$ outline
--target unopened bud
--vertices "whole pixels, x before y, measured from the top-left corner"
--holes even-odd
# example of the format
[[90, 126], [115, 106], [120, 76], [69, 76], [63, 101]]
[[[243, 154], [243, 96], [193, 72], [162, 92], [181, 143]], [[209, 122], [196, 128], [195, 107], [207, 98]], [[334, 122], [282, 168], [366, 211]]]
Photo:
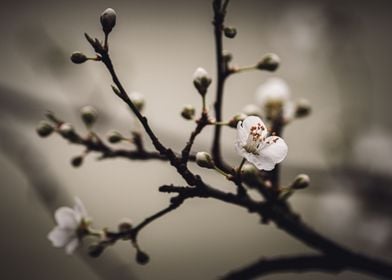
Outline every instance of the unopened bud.
[[100, 19], [100, 21], [104, 32], [105, 34], [109, 34], [112, 30], [116, 23], [116, 13], [112, 8], [108, 8], [101, 14]]
[[196, 157], [196, 163], [201, 167], [207, 168], [211, 169], [215, 167], [214, 161], [213, 160], [210, 154], [206, 152], [197, 152]]
[[237, 32], [236, 28], [232, 27], [225, 27], [224, 29], [224, 33], [227, 38], [231, 38], [231, 39], [235, 37], [237, 33]]
[[118, 226], [118, 230], [121, 232], [126, 232], [132, 229], [133, 225], [132, 226], [132, 221], [128, 218], [122, 218]]
[[91, 127], [95, 122], [97, 120], [98, 114], [97, 110], [94, 107], [90, 106], [83, 106], [81, 110], [81, 117], [83, 121], [87, 127]]
[[40, 137], [47, 137], [47, 136], [51, 135], [54, 130], [54, 128], [49, 122], [45, 121], [40, 121], [36, 129], [37, 132]]
[[138, 92], [132, 92], [129, 96], [133, 104], [134, 104], [138, 111], [140, 111], [144, 108], [145, 102], [144, 95]]
[[304, 189], [308, 187], [310, 183], [310, 179], [308, 175], [304, 174], [301, 174], [297, 176], [292, 183], [289, 188], [295, 190]]
[[95, 258], [100, 256], [103, 252], [105, 248], [105, 246], [100, 244], [93, 244], [88, 247], [88, 253], [90, 256]]
[[229, 121], [228, 125], [233, 128], [236, 128], [239, 121], [243, 121], [247, 116], [246, 114], [241, 113], [236, 115]]
[[242, 110], [242, 112], [248, 116], [261, 116], [261, 111], [260, 107], [254, 104], [247, 104]]
[[257, 64], [257, 68], [260, 70], [275, 71], [279, 66], [280, 62], [280, 58], [275, 54], [271, 53], [266, 55], [262, 58], [262, 60]]
[[261, 173], [260, 172], [253, 164], [247, 163], [248, 164], [244, 164], [244, 165], [241, 169], [241, 175], [244, 180], [251, 180], [255, 178], [255, 176], [259, 176], [257, 175]]
[[296, 106], [295, 117], [300, 118], [305, 117], [309, 115], [311, 111], [311, 107], [310, 102], [306, 99], [300, 99], [299, 101], [298, 99]]
[[80, 167], [82, 165], [84, 158], [83, 156], [77, 156], [73, 158], [72, 157], [71, 163], [73, 167]]
[[69, 123], [64, 123], [60, 125], [59, 129], [59, 133], [64, 137], [70, 137], [74, 135], [75, 133], [73, 126]]
[[149, 261], [149, 256], [144, 252], [140, 250], [138, 250], [136, 255], [136, 259], [137, 263], [140, 263], [138, 264], [144, 265], [148, 263]]
[[208, 74], [206, 70], [200, 67], [196, 69], [193, 76], [194, 80], [193, 81], [194, 85], [198, 91], [202, 96], [205, 96], [206, 93], [208, 88], [212, 81]]
[[228, 63], [232, 61], [233, 57], [231, 53], [225, 50], [223, 50], [223, 58], [224, 62]]
[[114, 144], [117, 143], [121, 142], [124, 138], [118, 131], [112, 131], [108, 134], [107, 138], [109, 142]]
[[195, 109], [193, 105], [185, 105], [181, 112], [181, 115], [184, 119], [188, 120], [192, 120], [194, 118], [195, 114]]
[[76, 64], [80, 64], [86, 62], [88, 59], [86, 55], [80, 52], [74, 52], [71, 56], [71, 61]]

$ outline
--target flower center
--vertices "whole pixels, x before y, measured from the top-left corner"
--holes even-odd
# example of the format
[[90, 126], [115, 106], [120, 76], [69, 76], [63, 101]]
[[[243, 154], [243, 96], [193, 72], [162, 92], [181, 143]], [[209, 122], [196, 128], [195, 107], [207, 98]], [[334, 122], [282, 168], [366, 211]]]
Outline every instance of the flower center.
[[261, 132], [265, 130], [265, 128], [261, 123], [257, 123], [257, 124], [251, 127], [250, 130], [246, 143], [243, 147], [248, 153], [251, 153], [256, 155], [260, 154], [258, 152], [260, 146], [265, 139], [266, 138], [262, 136]]

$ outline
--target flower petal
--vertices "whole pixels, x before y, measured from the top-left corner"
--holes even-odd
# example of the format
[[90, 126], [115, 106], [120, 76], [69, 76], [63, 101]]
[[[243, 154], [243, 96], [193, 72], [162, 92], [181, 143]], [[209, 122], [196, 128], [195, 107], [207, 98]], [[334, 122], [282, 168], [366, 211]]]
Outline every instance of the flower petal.
[[49, 233], [47, 237], [52, 243], [53, 246], [56, 247], [62, 247], [66, 245], [74, 235], [74, 232], [68, 229], [64, 229], [59, 227], [59, 226], [54, 227]]
[[[274, 165], [281, 162], [286, 157], [288, 150], [287, 144], [285, 142], [282, 138], [275, 136], [271, 136], [266, 139], [266, 140], [265, 144], [260, 148], [259, 153], [260, 153], [258, 157], [260, 161], [265, 162], [273, 163]], [[266, 168], [263, 169], [265, 170], [272, 170], [273, 166], [272, 165], [272, 169], [270, 165]]]
[[65, 247], [66, 254], [70, 255], [73, 254], [73, 253], [79, 245], [80, 243], [78, 238], [76, 237], [74, 237]]
[[79, 222], [77, 218], [74, 210], [68, 207], [61, 207], [55, 211], [55, 219], [60, 228], [73, 230], [77, 228], [79, 224]]
[[269, 158], [262, 157], [259, 155], [255, 155], [250, 153], [246, 153], [244, 156], [249, 162], [256, 166], [257, 169], [262, 170], [271, 170], [274, 168], [275, 164], [276, 163], [272, 162]]
[[257, 126], [258, 126], [259, 123], [263, 129], [261, 129], [260, 133], [262, 138], [266, 137], [268, 132], [264, 123], [258, 116], [247, 116], [242, 122], [238, 122], [237, 127], [237, 140], [239, 140], [244, 144], [246, 144], [246, 142], [252, 127]]
[[83, 218], [87, 218], [88, 216], [87, 211], [83, 203], [79, 197], [75, 197], [74, 200], [75, 200], [74, 211], [78, 222], [79, 224], [82, 219]]

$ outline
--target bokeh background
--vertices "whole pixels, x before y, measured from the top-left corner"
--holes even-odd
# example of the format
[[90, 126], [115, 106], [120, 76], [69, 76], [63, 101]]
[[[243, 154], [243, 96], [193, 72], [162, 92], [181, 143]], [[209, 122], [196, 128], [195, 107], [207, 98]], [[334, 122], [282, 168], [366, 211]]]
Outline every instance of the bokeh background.
[[[72, 204], [72, 197], [76, 195], [83, 199], [97, 226], [115, 227], [122, 217], [128, 217], [137, 222], [167, 205], [169, 197], [157, 192], [157, 187], [166, 183], [183, 183], [171, 167], [161, 162], [143, 162], [120, 160], [97, 162], [95, 155], [90, 155], [83, 166], [77, 169], [71, 167], [69, 159], [82, 152], [81, 148], [69, 145], [57, 136], [39, 140], [35, 132], [35, 126], [48, 108], [83, 131], [78, 109], [90, 103], [101, 112], [96, 131], [103, 135], [112, 128], [127, 134], [130, 129], [139, 129], [129, 111], [111, 92], [109, 77], [101, 64], [89, 63], [79, 66], [70, 63], [69, 54], [76, 50], [92, 54], [83, 36], [84, 31], [100, 37], [99, 14], [109, 6], [117, 11], [118, 23], [111, 37], [111, 51], [118, 73], [128, 91], [140, 91], [148, 99], [145, 112], [161, 140], [178, 150], [183, 146], [194, 124], [180, 118], [179, 113], [184, 104], [199, 106], [200, 100], [192, 85], [192, 74], [199, 65], [215, 75], [214, 46], [211, 21], [212, 12], [210, 0], [133, 1], [43, 1], [2, 0], [0, 22], [0, 107], [0, 172], [1, 184], [0, 206], [1, 228], [0, 249], [1, 279], [214, 279], [228, 271], [242, 266], [264, 256], [308, 252], [306, 247], [272, 226], [261, 226], [257, 218], [236, 207], [211, 200], [193, 200], [145, 229], [140, 236], [141, 245], [151, 255], [151, 263], [141, 267], [134, 262], [134, 249], [125, 242], [108, 249], [100, 259], [89, 259], [83, 250], [74, 257], [65, 256], [63, 250], [52, 248], [46, 237], [53, 225], [53, 212], [57, 207]], [[392, 141], [390, 110], [392, 85], [390, 79], [392, 41], [390, 35], [392, 21], [390, 1], [334, 1], [330, 0], [306, 1], [272, 1], [232, 0], [226, 22], [238, 29], [238, 37], [224, 40], [225, 48], [234, 54], [234, 63], [245, 66], [254, 63], [266, 52], [276, 52], [282, 59], [282, 66], [277, 73], [254, 72], [231, 76], [227, 83], [223, 114], [227, 119], [253, 101], [257, 86], [271, 76], [281, 77], [289, 83], [294, 99], [307, 98], [312, 103], [313, 111], [311, 117], [292, 123], [285, 133], [289, 154], [283, 168], [283, 183], [288, 183], [299, 173], [309, 173], [313, 185], [292, 198], [293, 206], [309, 224], [326, 235], [354, 249], [392, 261], [391, 189]], [[346, 272], [337, 276], [318, 273], [270, 275], [264, 279], [373, 279], [356, 273]], [[233, 151], [234, 131], [225, 129], [223, 146], [224, 155], [234, 165], [241, 160]], [[230, 185], [211, 171], [192, 166], [210, 182], [230, 190]], [[195, 150], [208, 150], [213, 133], [210, 127], [197, 141]], [[214, 95], [213, 90], [207, 97], [211, 105]]]

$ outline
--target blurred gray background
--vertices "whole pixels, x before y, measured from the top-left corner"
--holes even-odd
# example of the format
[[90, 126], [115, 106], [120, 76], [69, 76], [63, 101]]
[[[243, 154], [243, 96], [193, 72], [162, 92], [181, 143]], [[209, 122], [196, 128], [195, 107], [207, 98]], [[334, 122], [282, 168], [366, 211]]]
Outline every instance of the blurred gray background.
[[[96, 130], [103, 135], [112, 128], [125, 133], [138, 128], [128, 110], [111, 92], [109, 77], [101, 64], [89, 63], [79, 66], [70, 63], [69, 56], [75, 49], [92, 54], [83, 36], [84, 31], [93, 36], [102, 36], [98, 16], [107, 7], [115, 8], [119, 20], [110, 40], [112, 57], [120, 77], [129, 92], [138, 91], [144, 94], [147, 100], [145, 113], [162, 141], [180, 150], [194, 125], [178, 117], [182, 106], [189, 103], [199, 106], [201, 100], [192, 85], [192, 75], [196, 67], [202, 66], [214, 76], [215, 68], [210, 1], [136, 1], [36, 1], [2, 0], [1, 4], [0, 83], [0, 121], [1, 177], [0, 214], [2, 225], [0, 243], [1, 279], [212, 279], [264, 256], [309, 252], [307, 248], [273, 226], [261, 226], [256, 216], [235, 207], [211, 200], [193, 200], [145, 229], [140, 236], [141, 246], [152, 256], [148, 266], [138, 266], [134, 260], [134, 251], [128, 243], [120, 243], [107, 250], [100, 259], [90, 259], [83, 251], [73, 257], [66, 256], [63, 250], [52, 248], [46, 236], [53, 226], [53, 212], [57, 207], [72, 204], [72, 196], [77, 195], [84, 201], [97, 226], [115, 227], [121, 217], [128, 217], [137, 222], [167, 205], [169, 197], [156, 191], [158, 186], [168, 183], [183, 183], [171, 167], [161, 162], [131, 162], [123, 160], [95, 162], [96, 155], [90, 155], [81, 169], [73, 169], [68, 161], [83, 150], [65, 142], [57, 136], [42, 140], [35, 134], [35, 125], [49, 108], [80, 129], [84, 129], [78, 117], [80, 107], [88, 104], [96, 106], [100, 112], [100, 120]], [[308, 173], [312, 180], [312, 187], [295, 195], [292, 200], [293, 206], [309, 224], [326, 235], [354, 249], [392, 261], [391, 189], [392, 141], [390, 110], [392, 86], [390, 76], [392, 42], [390, 32], [392, 22], [390, 1], [334, 1], [330, 0], [306, 1], [273, 1], [231, 0], [226, 23], [239, 29], [235, 40], [224, 40], [225, 48], [233, 53], [235, 65], [248, 65], [256, 62], [265, 52], [276, 52], [282, 59], [282, 67], [275, 73], [253, 72], [233, 76], [227, 81], [224, 109], [225, 118], [229, 118], [253, 101], [257, 86], [271, 76], [281, 77], [289, 83], [294, 99], [307, 98], [312, 102], [313, 112], [311, 117], [292, 123], [284, 134], [290, 151], [283, 167], [283, 183], [287, 184], [299, 173]], [[264, 279], [372, 279], [359, 274], [346, 272], [337, 276], [318, 273], [270, 275]], [[234, 130], [225, 129], [223, 148], [225, 157], [235, 166], [241, 160], [234, 152]], [[211, 183], [233, 190], [232, 186], [212, 172], [192, 166]], [[208, 128], [198, 140], [194, 150], [208, 150], [212, 137], [212, 129]], [[210, 105], [215, 94], [212, 90], [207, 97]]]

